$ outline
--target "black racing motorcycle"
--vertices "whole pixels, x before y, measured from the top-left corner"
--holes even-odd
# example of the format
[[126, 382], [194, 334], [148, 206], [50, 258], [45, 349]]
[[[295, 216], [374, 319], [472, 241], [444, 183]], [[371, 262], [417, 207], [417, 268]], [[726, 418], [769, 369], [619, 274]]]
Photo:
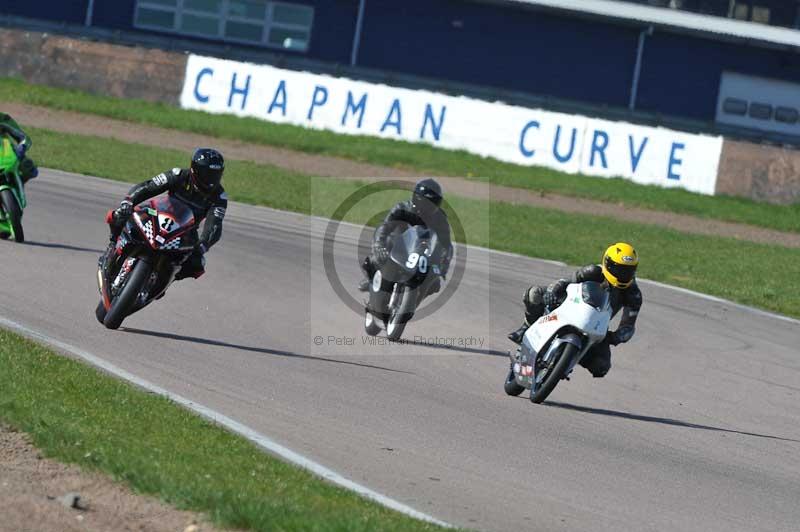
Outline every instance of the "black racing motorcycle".
[[429, 292], [436, 279], [442, 276], [437, 249], [438, 241], [437, 234], [423, 225], [395, 229], [387, 241], [389, 256], [372, 277], [369, 289], [369, 297], [365, 310], [365, 330], [368, 335], [375, 336], [380, 332], [382, 323], [390, 340], [395, 341], [401, 338], [406, 325]]
[[[137, 206], [118, 237], [114, 252], [100, 259], [97, 276], [101, 299], [96, 309], [96, 316], [99, 322], [109, 329], [118, 329], [125, 318], [163, 296], [185, 261], [189, 258], [198, 242], [195, 220], [192, 210], [183, 202], [169, 195], [163, 195], [152, 199]], [[106, 222], [111, 222], [112, 212]]]

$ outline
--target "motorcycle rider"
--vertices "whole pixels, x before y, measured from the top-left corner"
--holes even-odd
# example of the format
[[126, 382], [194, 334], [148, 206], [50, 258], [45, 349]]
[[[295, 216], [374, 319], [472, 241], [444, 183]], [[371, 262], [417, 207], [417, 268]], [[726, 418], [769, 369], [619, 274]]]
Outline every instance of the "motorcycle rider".
[[[446, 214], [441, 208], [443, 197], [441, 186], [434, 179], [429, 178], [418, 181], [413, 190], [411, 199], [397, 203], [389, 212], [382, 223], [375, 231], [372, 246], [372, 253], [363, 260], [361, 266], [365, 278], [360, 281], [358, 289], [363, 292], [367, 291], [373, 275], [389, 259], [388, 239], [394, 229], [402, 223], [410, 225], [422, 225], [436, 233], [439, 242], [436, 253], [440, 255], [435, 258], [439, 263], [441, 277], [445, 277], [453, 254], [450, 226]], [[431, 285], [426, 295], [432, 295], [441, 289], [441, 280], [437, 277]]]
[[110, 227], [110, 242], [108, 250], [100, 260], [111, 256], [115, 249], [117, 238], [132, 214], [134, 206], [146, 200], [166, 192], [178, 199], [192, 209], [197, 226], [204, 219], [206, 219], [199, 241], [193, 252], [176, 275], [175, 279], [180, 280], [188, 277], [199, 278], [205, 271], [205, 252], [220, 239], [227, 206], [227, 196], [221, 184], [224, 171], [224, 159], [219, 151], [209, 148], [199, 148], [194, 152], [189, 169], [174, 168], [132, 187], [117, 209], [109, 212], [106, 219]]
[[32, 160], [26, 157], [26, 154], [32, 146], [32, 142], [16, 121], [8, 114], [0, 112], [0, 136], [7, 135], [11, 137], [16, 143], [14, 150], [17, 156], [19, 163], [19, 174], [23, 184], [38, 176], [38, 169]]
[[635, 325], [642, 302], [642, 295], [635, 280], [635, 275], [639, 260], [636, 250], [629, 244], [621, 242], [609, 246], [604, 255], [600, 265], [592, 264], [583, 267], [573, 274], [572, 279], [561, 279], [547, 286], [532, 286], [526, 290], [523, 296], [523, 302], [525, 306], [525, 320], [521, 327], [507, 336], [512, 341], [520, 345], [527, 329], [546, 312], [551, 311], [565, 301], [567, 284], [591, 281], [604, 283], [610, 287], [610, 298], [613, 316], [623, 309], [620, 324], [616, 331], [608, 331], [604, 341], [593, 346], [579, 363], [586, 368], [597, 378], [605, 376], [611, 367], [611, 354], [609, 346], [627, 342], [634, 336]]

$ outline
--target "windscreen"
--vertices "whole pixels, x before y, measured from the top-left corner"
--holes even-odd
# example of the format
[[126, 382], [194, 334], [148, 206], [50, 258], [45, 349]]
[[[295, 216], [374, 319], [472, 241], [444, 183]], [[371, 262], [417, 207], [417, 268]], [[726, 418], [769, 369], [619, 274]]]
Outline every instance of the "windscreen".
[[[419, 252], [423, 241], [431, 242], [432, 232], [427, 228], [420, 226], [411, 226], [403, 234], [403, 242], [406, 249], [410, 252], [414, 251]], [[424, 247], [432, 248], [434, 244], [430, 243]]]
[[582, 285], [582, 296], [585, 303], [597, 309], [603, 309], [608, 303], [609, 293], [605, 286], [600, 283], [594, 282], [584, 282]]

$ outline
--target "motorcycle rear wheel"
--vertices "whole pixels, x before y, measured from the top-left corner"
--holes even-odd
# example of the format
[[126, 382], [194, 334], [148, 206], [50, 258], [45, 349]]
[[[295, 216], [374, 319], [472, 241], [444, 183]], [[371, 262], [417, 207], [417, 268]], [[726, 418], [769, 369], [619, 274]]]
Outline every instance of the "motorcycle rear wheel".
[[13, 239], [18, 243], [24, 242], [24, 233], [21, 221], [22, 217], [22, 211], [16, 198], [10, 189], [6, 189], [1, 191], [0, 192], [0, 200], [2, 203], [3, 210], [5, 211], [7, 220], [11, 227]]
[[505, 393], [511, 396], [519, 396], [523, 392], [525, 388], [517, 383], [515, 377], [513, 366], [509, 369], [504, 386]]
[[561, 349], [560, 353], [556, 353], [554, 356], [558, 357], [552, 368], [541, 385], [537, 388], [532, 387], [530, 398], [531, 402], [539, 404], [545, 400], [554, 389], [565, 374], [570, 365], [572, 358], [578, 354], [578, 348], [574, 345], [566, 342]]
[[365, 310], [365, 331], [367, 335], [372, 336], [376, 336], [380, 332], [381, 328], [377, 321], [375, 317], [369, 310]]
[[102, 299], [98, 304], [95, 311], [95, 315], [100, 324], [104, 324], [104, 320], [107, 313], [104, 306]]
[[139, 259], [135, 265], [119, 294], [112, 299], [110, 308], [107, 312], [103, 322], [105, 327], [109, 329], [118, 329], [124, 320], [129, 314], [132, 307], [137, 297], [151, 273], [151, 265]]

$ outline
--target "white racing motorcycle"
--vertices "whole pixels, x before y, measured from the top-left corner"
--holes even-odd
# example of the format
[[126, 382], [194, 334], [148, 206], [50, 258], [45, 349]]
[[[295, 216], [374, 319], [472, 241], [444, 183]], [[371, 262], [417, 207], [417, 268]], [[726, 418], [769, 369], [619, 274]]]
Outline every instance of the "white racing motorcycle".
[[604, 340], [612, 317], [609, 291], [603, 284], [594, 282], [568, 284], [566, 298], [560, 306], [541, 317], [527, 329], [522, 344], [511, 354], [511, 366], [505, 382], [505, 393], [516, 397], [526, 389], [530, 389], [530, 400], [535, 403], [542, 403], [554, 389], [560, 380], [568, 377], [573, 369], [592, 346]]

